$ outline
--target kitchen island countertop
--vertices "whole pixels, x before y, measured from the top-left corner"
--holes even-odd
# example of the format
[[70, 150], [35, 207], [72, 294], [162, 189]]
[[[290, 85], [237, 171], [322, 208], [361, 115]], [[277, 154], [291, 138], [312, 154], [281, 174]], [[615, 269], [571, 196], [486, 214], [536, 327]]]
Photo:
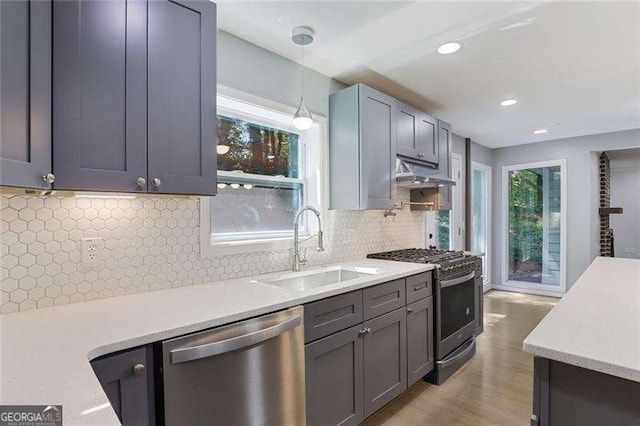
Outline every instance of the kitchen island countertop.
[[640, 383], [640, 260], [602, 257], [597, 257], [561, 300], [527, 337], [524, 341], [524, 350], [538, 356], [630, 380]]

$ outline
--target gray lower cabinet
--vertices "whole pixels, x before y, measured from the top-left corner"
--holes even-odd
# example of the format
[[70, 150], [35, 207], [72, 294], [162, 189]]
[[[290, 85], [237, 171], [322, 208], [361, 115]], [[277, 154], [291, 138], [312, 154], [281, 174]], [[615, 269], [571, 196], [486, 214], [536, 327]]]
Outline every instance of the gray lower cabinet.
[[146, 190], [147, 162], [147, 2], [143, 0], [87, 1], [74, 0], [70, 1], [55, 1], [53, 5], [53, 74], [54, 78], [53, 97], [53, 166], [56, 179], [55, 188], [62, 190], [95, 190], [131, 192]]
[[404, 307], [392, 312], [365, 322], [364, 327], [364, 359], [363, 363], [364, 373], [364, 413], [365, 417], [369, 416], [407, 389], [407, 364], [406, 327], [407, 315]]
[[362, 84], [358, 84], [331, 95], [329, 100], [330, 106], [330, 178], [331, 209], [388, 209], [392, 207], [395, 199], [396, 120], [396, 99]]
[[410, 386], [417, 382], [433, 369], [434, 365], [433, 318], [433, 297], [430, 296], [408, 305], [406, 309], [407, 315], [406, 331], [407, 335], [406, 339], [407, 343], [407, 386]]
[[305, 349], [306, 379], [306, 404], [307, 426], [344, 425], [357, 425], [364, 419], [363, 398], [363, 350], [362, 325], [358, 325], [306, 345]]
[[153, 353], [151, 345], [135, 349], [97, 359], [91, 362], [92, 367], [116, 414], [123, 425], [130, 426], [146, 426], [155, 425], [154, 382]]
[[48, 188], [51, 186], [43, 181], [43, 176], [51, 173], [51, 11], [51, 1], [0, 1], [0, 93], [0, 185], [33, 188]]
[[209, 2], [176, 0], [149, 1], [148, 64], [148, 121], [149, 143], [148, 161], [149, 191], [163, 193], [213, 195], [216, 191], [216, 152], [215, 120], [216, 81], [215, 52], [216, 12], [215, 5]]
[[216, 28], [215, 3], [195, 1], [139, 0], [88, 1], [54, 1], [53, 10], [53, 168], [56, 178], [55, 189], [65, 190], [113, 191], [213, 195], [216, 189], [215, 122], [215, 34]]

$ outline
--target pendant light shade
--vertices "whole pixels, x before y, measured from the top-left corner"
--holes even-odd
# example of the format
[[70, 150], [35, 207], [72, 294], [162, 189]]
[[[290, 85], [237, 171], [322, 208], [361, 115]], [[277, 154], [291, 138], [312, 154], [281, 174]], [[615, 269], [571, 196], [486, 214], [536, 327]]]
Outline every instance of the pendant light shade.
[[301, 97], [299, 106], [297, 110], [294, 115], [293, 122], [295, 127], [300, 130], [306, 130], [312, 127], [313, 121], [312, 116], [310, 112], [306, 106], [303, 99]]
[[314, 39], [314, 33], [309, 27], [296, 27], [292, 33], [292, 41], [297, 45], [301, 46], [302, 59], [301, 62], [301, 97], [299, 106], [293, 117], [293, 123], [296, 128], [300, 130], [306, 130], [312, 127], [313, 123], [312, 116], [305, 103], [303, 98], [304, 94], [304, 46], [311, 44]]

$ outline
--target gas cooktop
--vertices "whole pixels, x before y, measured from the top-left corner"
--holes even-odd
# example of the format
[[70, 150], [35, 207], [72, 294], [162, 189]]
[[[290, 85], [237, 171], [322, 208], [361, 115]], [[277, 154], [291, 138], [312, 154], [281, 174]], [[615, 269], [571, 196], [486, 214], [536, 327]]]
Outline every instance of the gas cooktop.
[[463, 251], [452, 251], [432, 249], [412, 248], [410, 249], [404, 249], [370, 254], [366, 257], [376, 259], [398, 261], [417, 263], [443, 263], [444, 261], [448, 261], [460, 259], [467, 257]]

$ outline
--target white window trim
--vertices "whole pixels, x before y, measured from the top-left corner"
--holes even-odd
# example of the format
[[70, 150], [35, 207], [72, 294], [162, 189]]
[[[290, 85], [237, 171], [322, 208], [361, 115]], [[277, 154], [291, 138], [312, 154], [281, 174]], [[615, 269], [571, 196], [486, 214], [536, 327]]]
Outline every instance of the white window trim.
[[[497, 289], [527, 293], [555, 296], [560, 296], [566, 293], [566, 280], [567, 270], [566, 266], [567, 250], [567, 181], [567, 159], [554, 160], [510, 165], [502, 167], [502, 255], [502, 284], [492, 286]], [[508, 199], [508, 175], [510, 171], [533, 168], [553, 167], [554, 166], [560, 166], [561, 180], [561, 259], [560, 263], [561, 265], [560, 284], [556, 286], [526, 282], [508, 280], [508, 271], [509, 267], [508, 256]]]
[[[238, 254], [291, 249], [293, 242], [293, 233], [273, 233], [270, 238], [252, 238], [245, 240], [221, 241], [213, 242], [211, 234], [211, 197], [200, 197], [200, 237], [201, 257], [206, 258]], [[326, 211], [326, 201], [328, 197], [328, 165], [326, 161], [328, 157], [328, 142], [327, 121], [324, 116], [314, 113], [313, 118], [315, 125], [313, 129], [319, 132], [320, 146], [307, 147], [307, 156], [317, 159], [312, 165], [303, 158], [302, 167], [316, 167], [315, 173], [321, 177], [313, 188], [309, 184], [305, 184], [304, 202], [319, 209], [321, 213], [321, 220], [325, 223]], [[239, 91], [222, 85], [218, 85], [218, 94], [240, 105], [249, 107], [249, 111], [241, 114], [253, 122], [268, 125], [268, 121], [254, 116], [250, 113], [251, 107], [254, 106], [262, 111], [270, 110], [274, 117], [292, 117], [296, 110], [295, 108]], [[250, 178], [251, 174], [227, 172], [219, 171], [218, 174], [231, 175], [235, 178]], [[314, 219], [308, 216], [309, 227], [312, 232], [316, 225]], [[216, 113], [223, 113], [229, 110], [226, 106], [222, 106]], [[261, 181], [269, 180], [273, 178], [259, 175]], [[290, 130], [300, 133], [292, 124]], [[301, 179], [284, 178], [286, 180], [305, 181]], [[274, 180], [283, 181], [283, 178], [274, 177]], [[304, 137], [301, 133], [301, 141], [304, 143]], [[279, 123], [278, 128], [284, 128]], [[238, 115], [236, 110], [233, 115]], [[259, 236], [255, 233], [252, 237]]]
[[486, 229], [487, 249], [484, 253], [486, 261], [486, 270], [484, 271], [483, 282], [483, 286], [490, 286], [491, 278], [491, 263], [492, 259], [490, 254], [492, 246], [492, 233], [491, 235], [492, 223], [492, 172], [493, 168], [491, 166], [478, 162], [472, 161], [472, 174], [471, 178], [472, 182], [470, 190], [472, 191], [472, 203], [473, 201], [473, 170], [476, 169], [486, 172], [487, 176], [487, 218]]

